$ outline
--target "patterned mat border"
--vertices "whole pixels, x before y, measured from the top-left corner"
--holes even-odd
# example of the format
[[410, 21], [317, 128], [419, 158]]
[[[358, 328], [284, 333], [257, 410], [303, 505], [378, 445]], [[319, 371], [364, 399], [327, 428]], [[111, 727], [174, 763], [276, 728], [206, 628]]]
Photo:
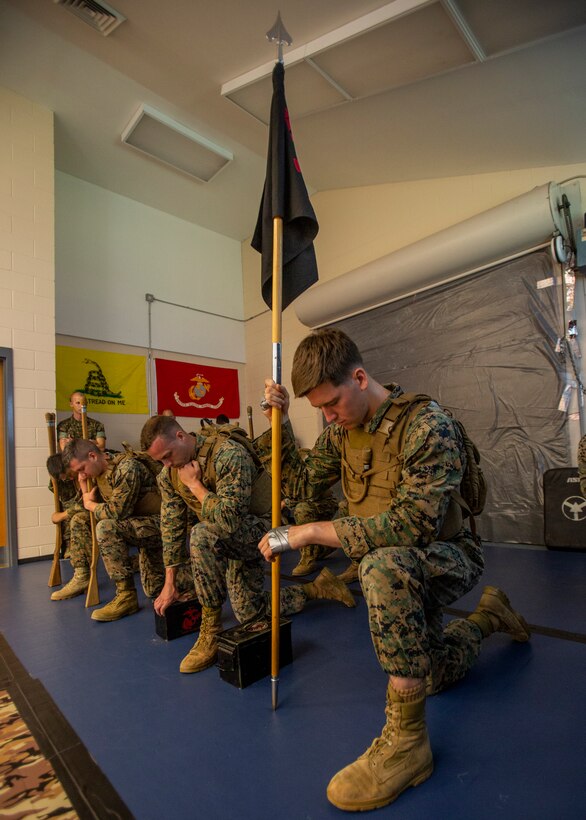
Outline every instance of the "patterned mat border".
[[113, 820], [134, 820], [133, 816], [105, 776], [91, 757], [83, 744], [40, 681], [31, 677], [12, 650], [4, 636], [0, 632], [0, 688], [8, 690], [19, 712], [35, 739], [41, 751], [50, 762], [81, 820], [102, 820], [107, 817]]

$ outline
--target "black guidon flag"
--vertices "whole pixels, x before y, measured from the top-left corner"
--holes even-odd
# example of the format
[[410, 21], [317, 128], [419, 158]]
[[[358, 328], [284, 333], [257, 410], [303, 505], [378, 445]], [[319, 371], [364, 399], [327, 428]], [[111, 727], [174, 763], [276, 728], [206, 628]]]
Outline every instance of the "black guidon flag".
[[279, 217], [283, 218], [283, 245], [282, 306], [283, 310], [298, 296], [318, 280], [317, 265], [313, 241], [319, 229], [315, 213], [311, 204], [296, 155], [284, 92], [284, 66], [278, 61], [273, 70], [273, 93], [271, 109], [266, 178], [256, 227], [251, 243], [252, 247], [262, 254], [261, 277], [262, 296], [268, 307], [272, 308], [273, 218]]

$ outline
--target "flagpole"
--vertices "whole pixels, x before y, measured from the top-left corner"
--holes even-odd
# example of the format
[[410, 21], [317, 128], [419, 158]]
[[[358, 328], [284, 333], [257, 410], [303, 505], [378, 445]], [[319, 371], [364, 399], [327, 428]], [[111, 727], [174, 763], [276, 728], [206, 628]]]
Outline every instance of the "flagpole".
[[[273, 221], [272, 266], [272, 317], [273, 381], [277, 384], [282, 384], [282, 271], [283, 249], [283, 215], [274, 215]], [[273, 711], [277, 710], [280, 655], [280, 569], [282, 565], [278, 554], [271, 565], [271, 683]], [[272, 488], [272, 528], [278, 527], [282, 524], [281, 509], [281, 432], [282, 414], [280, 408], [273, 408], [271, 416], [272, 447], [271, 458]], [[283, 45], [291, 45], [292, 39], [285, 28], [279, 11], [274, 25], [267, 33], [267, 39], [277, 44], [277, 62], [283, 64]]]
[[[277, 45], [278, 58], [273, 69], [273, 95], [271, 105], [266, 179], [257, 222], [250, 246], [262, 254], [261, 287], [263, 298], [272, 312], [273, 380], [276, 384], [282, 384], [282, 311], [301, 293], [317, 280], [317, 268], [313, 241], [319, 228], [296, 157], [284, 92], [284, 74], [283, 45], [292, 45], [292, 39], [284, 27], [279, 12], [275, 24], [267, 33], [266, 38]], [[280, 625], [280, 556], [276, 555], [272, 563], [271, 572], [271, 675], [273, 711], [277, 708], [278, 700]], [[281, 526], [282, 426], [282, 410], [273, 407], [271, 419], [272, 528]]]
[[[273, 357], [273, 381], [277, 384], [282, 384], [281, 367], [282, 309], [282, 266], [283, 220], [279, 216], [273, 218], [273, 258], [272, 281], [272, 335]], [[271, 565], [271, 638], [271, 665], [272, 709], [276, 710], [278, 702], [280, 631], [280, 555], [277, 555]], [[272, 448], [271, 462], [272, 484], [272, 528], [279, 527], [281, 523], [281, 409], [273, 407], [271, 416]]]

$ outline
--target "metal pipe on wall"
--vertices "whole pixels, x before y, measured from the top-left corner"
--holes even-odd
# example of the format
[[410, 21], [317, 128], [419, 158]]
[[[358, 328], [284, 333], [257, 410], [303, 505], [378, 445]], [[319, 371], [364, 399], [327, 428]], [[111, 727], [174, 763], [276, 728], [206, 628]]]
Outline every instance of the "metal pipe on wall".
[[[554, 232], [565, 233], [565, 225], [559, 209], [563, 192], [557, 183], [549, 182], [502, 204], [373, 261], [322, 284], [315, 285], [299, 297], [295, 303], [295, 311], [300, 321], [308, 327], [317, 327], [360, 313], [508, 258], [513, 257], [549, 241]], [[575, 212], [576, 216], [582, 211], [578, 205]]]

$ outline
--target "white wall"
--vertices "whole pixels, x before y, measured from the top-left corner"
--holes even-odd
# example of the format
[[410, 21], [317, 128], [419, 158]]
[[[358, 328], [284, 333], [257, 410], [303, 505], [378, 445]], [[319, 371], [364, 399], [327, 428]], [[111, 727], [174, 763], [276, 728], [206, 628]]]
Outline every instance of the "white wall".
[[[63, 173], [56, 172], [56, 227], [57, 303], [56, 326], [60, 334], [144, 347], [148, 346], [148, 306], [144, 295], [149, 292], [160, 300], [193, 307], [208, 313], [195, 312], [158, 302], [152, 304], [152, 346], [165, 351], [190, 353], [217, 359], [243, 362], [245, 357], [240, 243], [234, 240], [166, 214]], [[236, 320], [214, 318], [209, 313], [232, 317]]]
[[55, 410], [54, 228], [53, 114], [6, 89], [0, 88], [0, 347], [12, 348], [14, 363], [15, 453], [18, 544], [18, 558], [31, 558], [53, 550], [56, 528], [49, 522], [53, 506], [45, 464], [48, 453], [45, 412]]

